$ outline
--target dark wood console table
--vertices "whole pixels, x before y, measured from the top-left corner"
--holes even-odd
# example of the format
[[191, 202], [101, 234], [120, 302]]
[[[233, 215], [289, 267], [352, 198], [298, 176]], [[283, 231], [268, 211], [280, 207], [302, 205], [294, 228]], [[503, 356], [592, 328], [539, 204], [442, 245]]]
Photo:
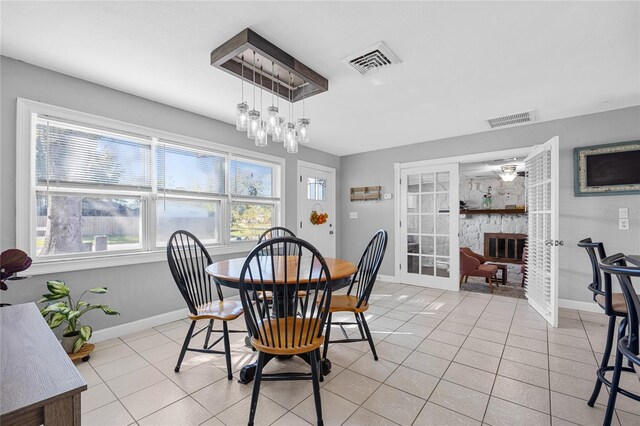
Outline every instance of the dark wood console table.
[[7, 426], [19, 425], [72, 426], [81, 424], [80, 393], [87, 389], [87, 385], [50, 329], [34, 303], [0, 307], [0, 424]]

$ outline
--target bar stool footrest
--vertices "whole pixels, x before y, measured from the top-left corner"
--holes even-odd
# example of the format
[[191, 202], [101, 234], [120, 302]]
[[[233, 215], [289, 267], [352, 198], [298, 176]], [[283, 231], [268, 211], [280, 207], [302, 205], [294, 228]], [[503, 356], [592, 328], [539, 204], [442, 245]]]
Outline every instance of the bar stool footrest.
[[[596, 373], [598, 380], [602, 382], [607, 388], [611, 389], [611, 381], [605, 378], [604, 373], [614, 370], [614, 366], [607, 366], [598, 369]], [[627, 397], [635, 400], [640, 402], [640, 395], [635, 394], [631, 392], [619, 387], [617, 392]], [[634, 369], [629, 367], [622, 367], [621, 371], [636, 374]]]

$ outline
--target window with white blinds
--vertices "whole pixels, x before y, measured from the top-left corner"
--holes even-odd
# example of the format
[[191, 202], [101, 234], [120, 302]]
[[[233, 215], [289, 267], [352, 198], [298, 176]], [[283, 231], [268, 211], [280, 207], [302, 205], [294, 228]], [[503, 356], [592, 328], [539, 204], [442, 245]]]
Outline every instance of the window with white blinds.
[[215, 252], [232, 252], [239, 242], [251, 243], [267, 228], [281, 224], [283, 186], [280, 171], [285, 160], [270, 156], [252, 157], [249, 151], [167, 133], [31, 101], [18, 100], [19, 119], [26, 124], [19, 128], [18, 134], [28, 148], [18, 150], [19, 171], [17, 187], [30, 188], [29, 195], [18, 194], [18, 246], [29, 251], [35, 261], [96, 259], [130, 253], [145, 253], [162, 255], [168, 238], [175, 230], [184, 229], [193, 233]]

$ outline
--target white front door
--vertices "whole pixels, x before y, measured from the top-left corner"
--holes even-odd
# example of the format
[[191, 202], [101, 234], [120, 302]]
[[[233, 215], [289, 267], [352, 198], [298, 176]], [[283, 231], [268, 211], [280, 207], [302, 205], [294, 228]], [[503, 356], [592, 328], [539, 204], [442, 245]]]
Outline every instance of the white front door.
[[314, 245], [324, 257], [334, 258], [336, 254], [336, 213], [335, 202], [336, 192], [335, 183], [336, 171], [332, 168], [298, 160], [298, 207], [297, 215], [298, 219], [296, 235]]
[[559, 185], [559, 138], [556, 136], [545, 143], [535, 147], [529, 156], [525, 160], [525, 166], [527, 177], [528, 235], [527, 250], [526, 296], [530, 305], [554, 327], [557, 327], [558, 313], [558, 250], [562, 242], [558, 240], [558, 231], [559, 213], [558, 209]]
[[401, 216], [400, 231], [401, 251], [400, 268], [401, 282], [428, 287], [457, 291], [459, 286], [458, 222], [459, 214], [459, 177], [458, 164], [453, 164], [401, 169], [400, 196]]

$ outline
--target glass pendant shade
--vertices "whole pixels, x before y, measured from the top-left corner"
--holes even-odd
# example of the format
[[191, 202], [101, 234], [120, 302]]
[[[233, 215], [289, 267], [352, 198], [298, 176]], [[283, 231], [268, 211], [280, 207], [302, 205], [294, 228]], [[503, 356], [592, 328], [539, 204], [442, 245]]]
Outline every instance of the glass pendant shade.
[[298, 141], [295, 135], [292, 141], [287, 147], [287, 153], [294, 154], [296, 154], [298, 151]]
[[255, 145], [259, 147], [266, 147], [267, 145], [267, 127], [265, 122], [261, 121], [259, 126], [256, 132], [255, 141]]
[[286, 124], [284, 135], [284, 146], [287, 150], [288, 153], [290, 149], [289, 147], [293, 145], [296, 141], [296, 136], [295, 125], [290, 122]]
[[284, 117], [278, 117], [277, 122], [277, 124], [273, 131], [272, 138], [273, 142], [284, 142], [285, 121]]
[[246, 102], [241, 103], [237, 104], [236, 119], [236, 129], [239, 131], [246, 131], [248, 122], [248, 106]]
[[309, 128], [310, 120], [306, 118], [301, 118], [299, 119], [298, 120], [297, 127], [298, 139], [300, 143], [309, 143]]
[[261, 123], [260, 116], [260, 112], [256, 110], [248, 110], [248, 116], [247, 137], [250, 139], [255, 139], [256, 135]]
[[269, 135], [273, 135], [276, 128], [279, 124], [279, 119], [278, 115], [279, 111], [278, 107], [274, 106], [270, 106], [267, 110], [266, 124], [267, 128], [267, 132]]

